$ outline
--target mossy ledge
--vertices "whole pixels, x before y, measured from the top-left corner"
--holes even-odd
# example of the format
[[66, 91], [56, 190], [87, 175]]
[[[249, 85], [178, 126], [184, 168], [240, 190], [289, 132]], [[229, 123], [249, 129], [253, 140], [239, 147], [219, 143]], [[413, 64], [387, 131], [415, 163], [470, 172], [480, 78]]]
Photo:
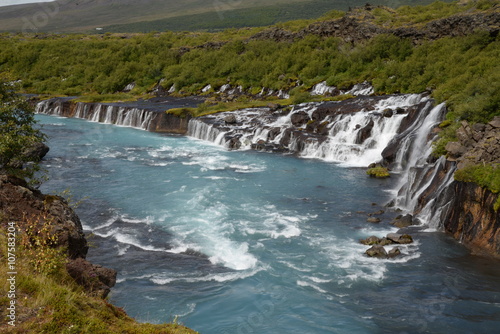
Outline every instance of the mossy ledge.
[[[10, 270], [0, 270], [0, 280], [13, 284], [0, 284], [0, 315], [2, 319], [0, 323], [0, 333], [136, 333], [191, 334], [196, 332], [176, 323], [170, 324], [153, 324], [139, 323], [127, 315], [124, 310], [111, 304], [104, 298], [112, 285], [116, 274], [113, 270], [89, 263], [84, 259], [88, 248], [78, 218], [65, 200], [59, 196], [45, 195], [27, 185], [23, 180], [10, 176], [0, 175], [0, 229], [0, 266]], [[8, 310], [11, 305], [15, 305], [15, 313]], [[15, 281], [7, 281], [13, 277]]]

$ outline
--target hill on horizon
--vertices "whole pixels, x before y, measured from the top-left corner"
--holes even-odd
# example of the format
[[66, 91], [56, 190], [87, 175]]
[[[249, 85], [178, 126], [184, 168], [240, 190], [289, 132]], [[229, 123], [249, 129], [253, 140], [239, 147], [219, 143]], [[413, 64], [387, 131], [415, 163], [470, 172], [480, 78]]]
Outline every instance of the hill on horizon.
[[[174, 31], [213, 30], [269, 25], [290, 20], [316, 18], [331, 10], [347, 10], [352, 7], [365, 5], [366, 0], [218, 0], [211, 1], [195, 0], [175, 1], [171, 0], [67, 0], [0, 7], [0, 32], [22, 32], [73, 33], [110, 32], [146, 32], [170, 30]], [[377, 0], [369, 2], [374, 5], [383, 5], [395, 8], [405, 5], [422, 5], [430, 3], [434, 0]]]

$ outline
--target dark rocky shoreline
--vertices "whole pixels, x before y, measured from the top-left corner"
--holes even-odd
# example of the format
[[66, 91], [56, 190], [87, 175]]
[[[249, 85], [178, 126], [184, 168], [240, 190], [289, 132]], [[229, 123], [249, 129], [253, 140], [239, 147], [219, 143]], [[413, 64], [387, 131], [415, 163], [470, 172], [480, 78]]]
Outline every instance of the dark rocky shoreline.
[[66, 268], [70, 276], [90, 294], [104, 298], [109, 294], [110, 290], [116, 283], [116, 271], [102, 266], [90, 263], [86, 258], [89, 247], [79, 218], [63, 197], [52, 195], [46, 195], [31, 187], [23, 180], [12, 176], [0, 175], [0, 208], [2, 225], [11, 222], [29, 222], [33, 224], [37, 224], [36, 229], [40, 230], [45, 222], [50, 222], [51, 229], [50, 234], [56, 242], [52, 247], [65, 250], [68, 258]]

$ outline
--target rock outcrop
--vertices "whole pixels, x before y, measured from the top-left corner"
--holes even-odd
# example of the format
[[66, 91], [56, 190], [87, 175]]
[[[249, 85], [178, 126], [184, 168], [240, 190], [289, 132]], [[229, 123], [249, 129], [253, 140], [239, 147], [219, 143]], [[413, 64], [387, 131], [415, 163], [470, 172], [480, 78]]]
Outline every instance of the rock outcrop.
[[250, 39], [271, 39], [280, 42], [289, 42], [303, 38], [308, 35], [315, 35], [323, 37], [336, 37], [340, 38], [346, 42], [356, 43], [361, 41], [370, 39], [381, 34], [391, 34], [398, 37], [411, 39], [413, 43], [417, 44], [425, 40], [434, 40], [449, 36], [453, 37], [469, 35], [478, 30], [488, 31], [492, 35], [498, 34], [500, 25], [500, 13], [496, 12], [488, 13], [464, 13], [451, 16], [446, 18], [433, 20], [422, 26], [418, 25], [398, 27], [388, 27], [385, 25], [380, 25], [375, 22], [375, 16], [370, 13], [374, 8], [380, 8], [389, 12], [393, 12], [391, 9], [386, 7], [366, 5], [366, 6], [349, 12], [343, 17], [339, 19], [319, 22], [316, 22], [298, 32], [292, 32], [281, 28], [273, 27], [255, 35]]
[[17, 222], [16, 226], [30, 226], [39, 231], [45, 226], [49, 226], [49, 235], [51, 247], [65, 249], [68, 258], [67, 269], [69, 274], [90, 293], [105, 298], [116, 281], [116, 271], [92, 264], [85, 259], [88, 249], [88, 245], [79, 218], [68, 204], [66, 200], [59, 196], [41, 194], [39, 190], [32, 188], [23, 180], [12, 176], [0, 175], [0, 224], [4, 225], [10, 222]]
[[462, 121], [461, 126], [457, 131], [457, 135], [458, 141], [450, 142], [445, 146], [448, 153], [448, 160], [457, 162], [457, 168], [461, 169], [471, 165], [475, 165], [485, 163], [491, 163], [500, 164], [500, 116], [496, 116], [492, 121], [487, 124], [477, 123], [471, 126], [467, 121]]
[[416, 215], [423, 214], [433, 221], [440, 222], [434, 227], [445, 230], [476, 253], [500, 258], [500, 214], [494, 209], [499, 195], [472, 182], [465, 182], [454, 180], [455, 171], [464, 169], [470, 166], [481, 165], [500, 165], [500, 115], [487, 124], [470, 124], [463, 121], [457, 132], [457, 141], [449, 142], [446, 146], [448, 153], [447, 159], [443, 157], [441, 163], [436, 163], [433, 168], [420, 168], [416, 170], [416, 176], [413, 188], [410, 192], [417, 194], [415, 210]]
[[500, 258], [500, 213], [494, 210], [494, 205], [499, 195], [481, 187], [474, 183], [454, 181], [450, 186], [451, 192], [453, 195], [449, 211], [446, 218], [443, 222], [444, 229], [458, 240], [469, 248], [475, 253], [483, 255], [491, 255]]

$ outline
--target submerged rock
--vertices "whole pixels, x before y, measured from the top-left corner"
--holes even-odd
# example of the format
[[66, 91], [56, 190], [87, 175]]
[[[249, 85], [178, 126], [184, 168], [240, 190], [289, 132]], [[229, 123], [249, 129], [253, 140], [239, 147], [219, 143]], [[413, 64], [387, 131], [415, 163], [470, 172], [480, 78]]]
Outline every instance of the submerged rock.
[[375, 236], [371, 236], [365, 239], [360, 239], [360, 243], [366, 245], [379, 245], [383, 246], [393, 244], [394, 242], [384, 237], [385, 238], [379, 238]]
[[367, 220], [367, 222], [372, 223], [380, 223], [381, 221], [381, 219], [376, 217], [369, 217]]

